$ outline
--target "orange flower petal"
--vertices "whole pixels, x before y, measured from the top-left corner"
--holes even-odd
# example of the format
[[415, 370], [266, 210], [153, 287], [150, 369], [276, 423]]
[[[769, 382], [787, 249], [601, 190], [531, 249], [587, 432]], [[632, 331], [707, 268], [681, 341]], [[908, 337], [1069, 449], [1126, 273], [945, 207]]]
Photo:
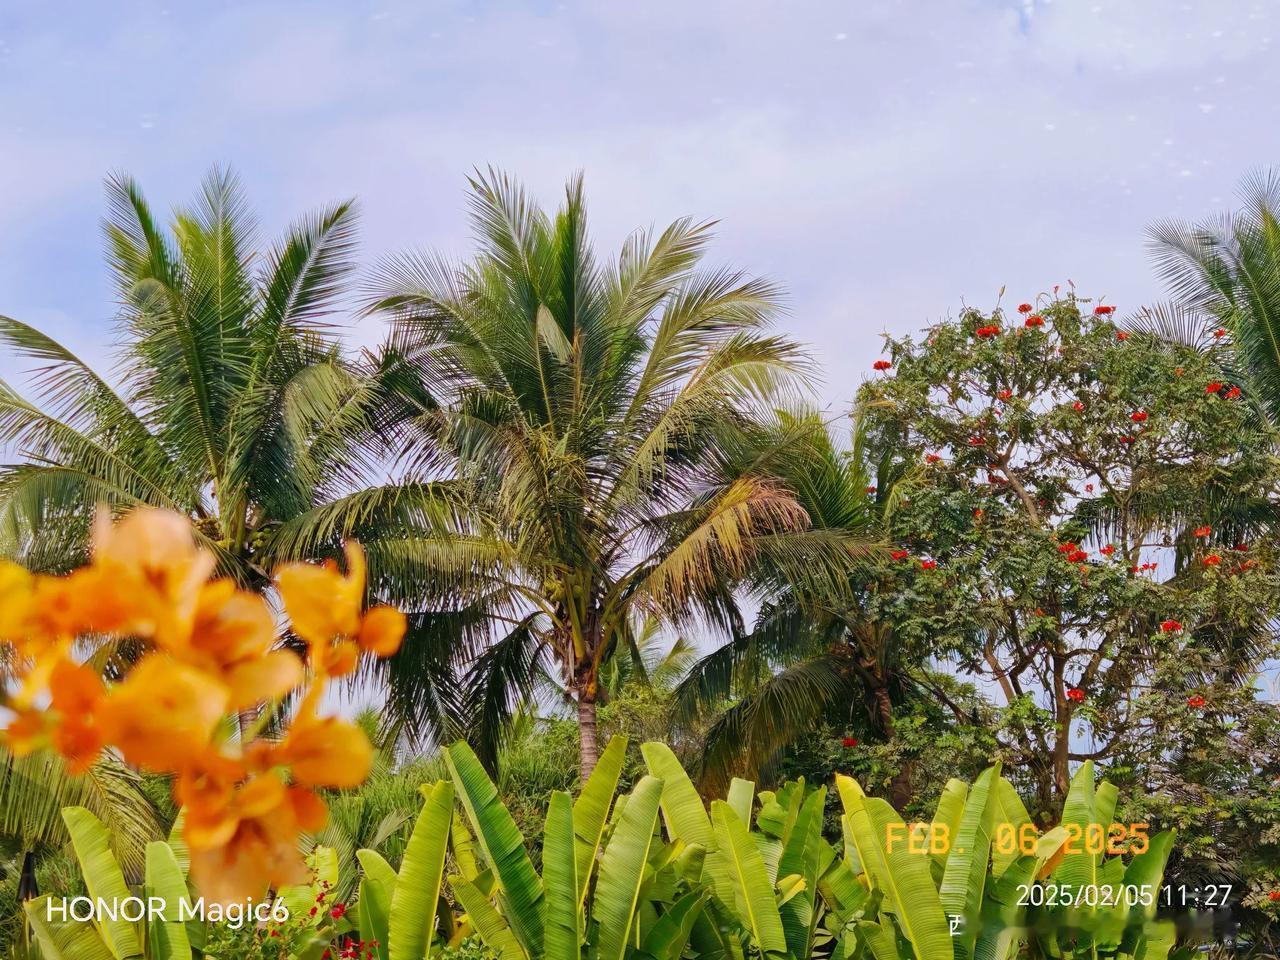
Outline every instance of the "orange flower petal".
[[229, 692], [229, 710], [241, 710], [282, 696], [300, 684], [303, 678], [303, 665], [294, 654], [284, 650], [277, 650], [256, 659], [233, 666], [225, 671], [222, 678]]
[[359, 644], [362, 649], [373, 653], [380, 657], [388, 657], [397, 652], [407, 629], [407, 621], [403, 612], [390, 606], [375, 606], [365, 614], [360, 630]]
[[372, 766], [373, 750], [364, 732], [352, 724], [335, 718], [300, 719], [295, 722], [282, 746], [279, 755], [280, 760], [288, 765], [295, 782], [307, 786], [349, 788], [357, 786], [365, 780]]
[[209, 746], [219, 723], [229, 709], [229, 694], [224, 686], [203, 672], [158, 654], [144, 658], [131, 672], [125, 681], [111, 690], [102, 707], [98, 720], [107, 741], [117, 746], [130, 762], [157, 772], [166, 772], [180, 769]]

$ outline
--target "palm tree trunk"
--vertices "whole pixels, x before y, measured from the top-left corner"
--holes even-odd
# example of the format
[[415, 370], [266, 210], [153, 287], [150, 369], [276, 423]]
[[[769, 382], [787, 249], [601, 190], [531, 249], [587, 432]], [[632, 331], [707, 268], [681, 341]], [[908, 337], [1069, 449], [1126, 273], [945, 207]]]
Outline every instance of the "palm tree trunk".
[[[872, 693], [875, 704], [878, 724], [886, 741], [892, 742], [895, 735], [895, 727], [892, 711], [892, 704], [887, 684], [882, 681], [874, 687]], [[892, 804], [899, 812], [904, 811], [913, 794], [911, 783], [911, 764], [905, 761], [900, 764], [891, 781], [890, 787]]]
[[578, 692], [578, 719], [580, 742], [580, 766], [581, 778], [584, 784], [594, 770], [599, 758], [599, 748], [597, 726], [597, 708], [595, 690], [584, 686]]

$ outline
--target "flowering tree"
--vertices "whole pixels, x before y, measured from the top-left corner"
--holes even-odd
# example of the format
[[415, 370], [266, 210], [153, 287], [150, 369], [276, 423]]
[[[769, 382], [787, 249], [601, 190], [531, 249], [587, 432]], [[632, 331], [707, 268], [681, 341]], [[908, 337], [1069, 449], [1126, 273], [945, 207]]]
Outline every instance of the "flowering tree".
[[883, 611], [904, 639], [915, 638], [998, 690], [1003, 705], [1000, 736], [1006, 758], [1025, 770], [1049, 815], [1067, 792], [1072, 760], [1116, 760], [1140, 744], [1144, 751], [1180, 750], [1177, 737], [1160, 747], [1169, 702], [1198, 715], [1209, 713], [1224, 731], [1252, 697], [1247, 680], [1275, 647], [1265, 622], [1277, 611], [1280, 584], [1270, 543], [1256, 541], [1253, 518], [1262, 514], [1277, 482], [1272, 433], [1253, 413], [1239, 387], [1219, 378], [1213, 354], [1116, 328], [1108, 305], [1082, 312], [1080, 301], [1072, 297], [1020, 308], [1016, 319], [973, 311], [930, 329], [924, 340], [888, 339], [889, 365], [859, 391], [858, 400], [877, 433], [915, 462], [897, 490], [890, 532], [900, 547], [900, 585]]
[[[19, 757], [45, 747], [62, 755], [74, 772], [86, 769], [108, 747], [144, 771], [172, 775], [175, 800], [184, 808], [183, 837], [191, 853], [191, 871], [204, 896], [217, 901], [241, 900], [304, 878], [297, 835], [323, 826], [327, 808], [315, 789], [354, 787], [367, 777], [373, 753], [365, 734], [353, 724], [318, 714], [327, 679], [352, 673], [363, 651], [386, 657], [396, 651], [406, 628], [401, 612], [384, 606], [364, 610], [365, 570], [361, 548], [349, 544], [345, 576], [333, 565], [288, 564], [277, 573], [278, 586], [295, 635], [307, 644], [308, 671], [293, 652], [276, 648], [277, 622], [262, 595], [240, 589], [231, 578], [211, 579], [217, 558], [197, 546], [189, 522], [176, 513], [147, 509], [134, 512], [116, 526], [100, 514], [91, 563], [65, 577], [33, 575], [13, 564], [0, 563], [0, 637], [18, 680], [3, 702], [9, 713], [4, 742]], [[105, 684], [99, 672], [73, 658], [75, 640], [90, 635], [134, 638], [144, 647], [120, 683]], [[260, 729], [231, 737], [228, 716], [296, 692], [300, 702], [281, 738], [266, 738]]]

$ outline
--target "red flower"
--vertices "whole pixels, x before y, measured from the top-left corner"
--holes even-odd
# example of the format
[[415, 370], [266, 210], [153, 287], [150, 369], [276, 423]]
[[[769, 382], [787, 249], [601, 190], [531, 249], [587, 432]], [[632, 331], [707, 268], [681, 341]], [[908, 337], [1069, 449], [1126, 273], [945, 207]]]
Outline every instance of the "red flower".
[[1108, 544], [1100, 549], [1100, 553], [1105, 556], [1110, 556], [1114, 553], [1116, 548], [1113, 544]]
[[982, 518], [985, 512], [980, 508], [978, 508], [973, 511], [973, 516], [978, 519]]
[[1241, 395], [1241, 390], [1238, 386], [1232, 385], [1224, 395], [1224, 399], [1231, 400], [1235, 399]]
[[1131, 567], [1131, 573], [1136, 573], [1140, 572], [1140, 567], [1136, 565]]
[[923, 570], [931, 570], [935, 569], [937, 565], [936, 560], [930, 559], [926, 559], [921, 561], [920, 565]]
[[1116, 339], [1121, 342], [1125, 341], [1129, 338], [1130, 334], [1125, 331], [1116, 331]]
[[1098, 305], [1093, 311], [1095, 315], [1104, 316], [1112, 314], [1114, 311], [1114, 306], [1104, 305]]
[[342, 918], [346, 911], [346, 905], [340, 902], [334, 904], [333, 908], [330, 911], [330, 916], [335, 919], [339, 919]]
[[877, 487], [874, 485], [870, 485], [866, 487], [866, 494], [875, 494], [877, 491]]
[[998, 392], [997, 397], [1001, 400], [1009, 400], [1013, 394], [1012, 390], [1006, 389]]
[[975, 329], [975, 335], [979, 338], [987, 338], [1000, 334], [1000, 327], [997, 325], [989, 325]]
[[1077, 412], [1084, 412], [1085, 406], [1083, 402], [1077, 400], [1073, 404], [1073, 410]]
[[1226, 335], [1227, 332], [1225, 328], [1219, 328], [1214, 331], [1213, 336], [1216, 338], [1220, 338]]
[[1085, 485], [1085, 491], [1088, 493], [1092, 493], [1094, 490], [1094, 484], [1090, 483]]
[[1197, 694], [1187, 698], [1187, 705], [1196, 709], [1202, 708], [1206, 705], [1206, 701], [1204, 697]]
[[1238, 552], [1247, 552], [1249, 548], [1248, 543], [1238, 543], [1232, 549]]
[[908, 550], [902, 549], [898, 549], [893, 551], [892, 551], [890, 555], [893, 560], [898, 561], [905, 559], [910, 555]]
[[1134, 442], [1134, 438], [1130, 436], [1124, 436], [1119, 439], [1122, 444], [1131, 444]]
[[981, 437], [971, 437], [968, 442], [970, 446], [981, 446], [985, 443]]
[[1030, 313], [1033, 309], [1031, 303], [1022, 303], [1017, 308], [1019, 313], [1026, 314]]
[[852, 748], [858, 746], [858, 739], [851, 737], [845, 737], [840, 741], [843, 748]]
[[1183, 628], [1183, 624], [1175, 619], [1168, 619], [1161, 622], [1160, 626], [1161, 632], [1167, 633], [1174, 632], [1180, 632]]
[[1212, 530], [1211, 526], [1206, 525], [1196, 528], [1193, 533], [1197, 537], [1207, 537], [1211, 534]]
[[1087, 559], [1088, 555], [1086, 551], [1081, 550], [1077, 550], [1068, 555], [1067, 560], [1073, 563], [1078, 563]]
[[1030, 328], [1042, 327], [1044, 324], [1044, 319], [1038, 315], [1032, 315], [1025, 320], [1024, 326]]
[[877, 371], [885, 371], [891, 369], [892, 365], [889, 361], [881, 359], [874, 362], [873, 365], [873, 369]]
[[1138, 423], [1145, 422], [1148, 418], [1147, 412], [1139, 410], [1131, 413], [1130, 418], [1133, 422]]
[[1082, 689], [1073, 687], [1066, 690], [1066, 695], [1069, 700], [1079, 703], [1085, 701], [1085, 693]]
[[309, 911], [309, 916], [314, 917], [318, 911], [318, 907], [312, 906]]
[[1076, 544], [1072, 542], [1066, 542], [1058, 546], [1058, 552], [1063, 553], [1070, 553], [1076, 551], [1078, 548]]
[[1204, 562], [1206, 566], [1217, 566], [1221, 561], [1221, 557], [1217, 554], [1210, 554], [1205, 557]]
[[1212, 394], [1217, 393], [1223, 389], [1223, 383], [1216, 381], [1212, 381], [1206, 387], [1206, 393]]
[[1280, 890], [1271, 890], [1268, 895], [1270, 901], [1275, 902], [1280, 902]]
[[942, 459], [941, 456], [935, 453], [928, 453], [925, 457], [925, 461], [930, 464], [938, 462]]
[[1142, 571], [1154, 570], [1157, 568], [1157, 564], [1154, 562], [1142, 563]]

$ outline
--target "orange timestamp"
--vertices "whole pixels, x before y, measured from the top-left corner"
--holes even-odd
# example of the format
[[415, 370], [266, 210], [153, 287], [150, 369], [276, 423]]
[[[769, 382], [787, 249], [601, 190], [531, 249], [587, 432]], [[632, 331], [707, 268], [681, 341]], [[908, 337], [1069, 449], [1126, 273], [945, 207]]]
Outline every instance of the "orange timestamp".
[[[1061, 848], [1065, 854], [1141, 854], [1149, 849], [1149, 823], [1078, 824], [1069, 822], [1061, 827], [1065, 835]], [[886, 851], [891, 852], [900, 844], [906, 843], [909, 853], [945, 855], [953, 849], [952, 831], [948, 824], [919, 822], [910, 824], [898, 822], [886, 824]], [[1043, 833], [1031, 823], [1015, 824], [1005, 822], [997, 824], [991, 842], [993, 852], [1004, 855], [1014, 854], [1034, 855]]]

